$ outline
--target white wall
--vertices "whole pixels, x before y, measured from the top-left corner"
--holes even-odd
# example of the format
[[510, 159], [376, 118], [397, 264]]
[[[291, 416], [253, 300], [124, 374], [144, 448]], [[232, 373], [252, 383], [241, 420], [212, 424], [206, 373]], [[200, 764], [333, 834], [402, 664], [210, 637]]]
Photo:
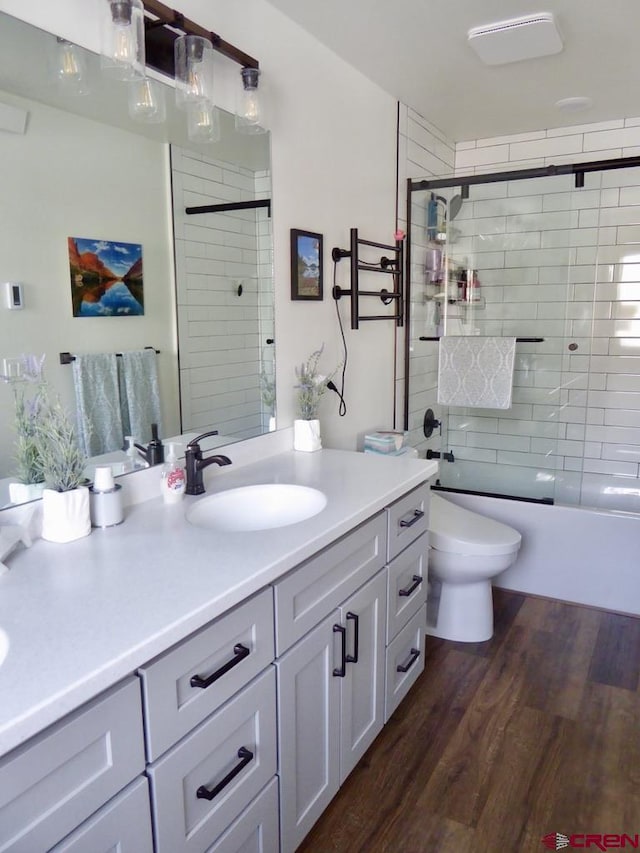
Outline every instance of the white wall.
[[[157, 175], [168, 174], [165, 145], [131, 137], [129, 133], [2, 93], [0, 101], [23, 106], [30, 112], [26, 135], [0, 132], [0, 180], [4, 209], [0, 234], [0, 281], [23, 281], [25, 309], [9, 312], [3, 297], [0, 309], [0, 357], [16, 357], [25, 352], [45, 353], [46, 375], [72, 411], [75, 407], [71, 367], [59, 365], [58, 352], [117, 351], [148, 345], [159, 349], [164, 425], [168, 435], [178, 431], [178, 410], [172, 255], [167, 237], [170, 227], [167, 182], [157, 182]], [[93, 238], [140, 243], [143, 247], [145, 314], [139, 317], [73, 318], [67, 237]], [[13, 408], [10, 387], [0, 383], [0, 436], [12, 436]], [[10, 473], [13, 440], [0, 441], [0, 477]]]
[[[273, 134], [272, 151], [274, 214], [274, 263], [276, 294], [276, 344], [279, 426], [290, 424], [294, 416], [294, 367], [324, 342], [326, 354], [320, 367], [330, 370], [342, 357], [334, 303], [327, 295], [321, 304], [290, 301], [289, 228], [300, 228], [324, 233], [325, 295], [331, 293], [331, 247], [348, 245], [349, 229], [358, 226], [364, 238], [393, 243], [395, 214], [396, 101], [263, 0], [224, 0], [214, 5], [207, 0], [184, 0], [179, 11], [258, 58], [263, 72], [261, 83], [268, 102], [269, 125]], [[324, 445], [355, 448], [358, 431], [393, 421], [395, 327], [391, 321], [365, 324], [357, 331], [347, 330], [349, 361], [346, 390], [348, 417], [338, 418], [336, 397], [325, 395], [321, 412]], [[1, 9], [94, 49], [98, 46], [97, 24], [84, 0], [61, 0], [55, 4], [44, 4], [39, 0], [2, 0]], [[239, 68], [232, 63], [219, 62], [221, 106], [234, 109], [231, 83], [239, 85]], [[347, 270], [339, 269], [339, 283], [348, 287]], [[339, 307], [344, 317], [348, 317], [348, 299], [343, 299]]]

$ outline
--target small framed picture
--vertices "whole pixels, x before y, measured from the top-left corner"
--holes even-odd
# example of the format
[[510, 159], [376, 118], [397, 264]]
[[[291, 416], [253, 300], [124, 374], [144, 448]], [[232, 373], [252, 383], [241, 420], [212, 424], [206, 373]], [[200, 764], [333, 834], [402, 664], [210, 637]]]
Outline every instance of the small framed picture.
[[316, 233], [291, 228], [291, 300], [323, 300], [323, 235]]

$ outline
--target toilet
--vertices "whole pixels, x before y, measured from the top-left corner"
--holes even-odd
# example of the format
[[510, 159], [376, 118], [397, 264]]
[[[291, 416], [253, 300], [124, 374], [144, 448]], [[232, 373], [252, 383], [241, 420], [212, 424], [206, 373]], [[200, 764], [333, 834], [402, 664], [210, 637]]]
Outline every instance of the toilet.
[[464, 642], [481, 642], [490, 639], [493, 634], [492, 578], [509, 568], [515, 562], [521, 543], [521, 534], [509, 526], [461, 507], [432, 491], [431, 496], [429, 532], [429, 561], [430, 589], [427, 607], [427, 634], [441, 638]]

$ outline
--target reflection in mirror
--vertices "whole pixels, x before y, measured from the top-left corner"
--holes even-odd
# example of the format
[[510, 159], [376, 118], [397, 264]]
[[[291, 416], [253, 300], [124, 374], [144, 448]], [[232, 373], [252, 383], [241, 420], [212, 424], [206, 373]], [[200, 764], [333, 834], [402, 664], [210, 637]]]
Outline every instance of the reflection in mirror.
[[[172, 88], [165, 82], [166, 124], [133, 122], [129, 117], [127, 86], [100, 75], [98, 56], [80, 50], [86, 83], [71, 92], [56, 85], [53, 69], [59, 43], [55, 36], [0, 13], [0, 178], [3, 189], [3, 218], [0, 233], [1, 280], [22, 284], [23, 308], [11, 310], [5, 293], [0, 294], [0, 371], [23, 353], [45, 354], [45, 377], [71, 412], [76, 408], [71, 365], [60, 365], [59, 353], [113, 353], [152, 347], [157, 350], [162, 439], [218, 429], [224, 443], [249, 437], [274, 428], [274, 319], [270, 207], [242, 207], [242, 203], [271, 199], [269, 134], [237, 135], [233, 117], [220, 110], [221, 141], [198, 146], [188, 140], [184, 115], [175, 109]], [[139, 316], [73, 316], [68, 240], [72, 237], [95, 241], [96, 251], [104, 240], [142, 245], [144, 314]], [[11, 387], [0, 382], [0, 507], [8, 503], [8, 481], [14, 478], [14, 408]], [[231, 204], [236, 209], [186, 214], [186, 208]], [[144, 446], [151, 433], [134, 437]], [[122, 446], [112, 451], [121, 463]]]

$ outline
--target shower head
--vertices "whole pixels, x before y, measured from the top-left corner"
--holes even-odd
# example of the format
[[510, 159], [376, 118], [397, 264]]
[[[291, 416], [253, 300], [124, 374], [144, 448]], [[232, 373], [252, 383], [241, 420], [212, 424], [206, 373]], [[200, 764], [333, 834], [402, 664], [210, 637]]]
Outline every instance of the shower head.
[[448, 218], [451, 222], [458, 214], [462, 206], [464, 200], [461, 194], [459, 194], [452, 197], [449, 203], [448, 212]]

